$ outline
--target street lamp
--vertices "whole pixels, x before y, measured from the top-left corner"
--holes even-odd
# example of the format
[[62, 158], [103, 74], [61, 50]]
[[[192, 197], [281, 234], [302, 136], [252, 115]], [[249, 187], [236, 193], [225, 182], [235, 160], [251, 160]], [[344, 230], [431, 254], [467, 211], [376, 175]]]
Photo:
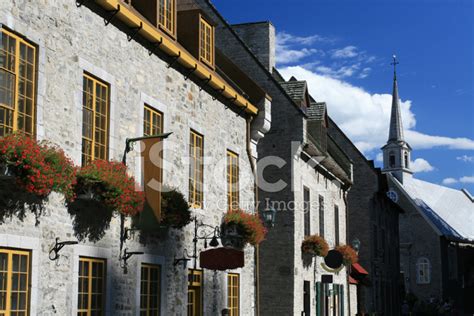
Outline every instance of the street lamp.
[[361, 241], [357, 238], [356, 238], [352, 240], [351, 245], [354, 250], [355, 250], [358, 254], [361, 246]]
[[267, 227], [273, 227], [275, 223], [276, 217], [276, 209], [268, 205], [266, 209], [262, 211], [262, 215], [264, 223]]

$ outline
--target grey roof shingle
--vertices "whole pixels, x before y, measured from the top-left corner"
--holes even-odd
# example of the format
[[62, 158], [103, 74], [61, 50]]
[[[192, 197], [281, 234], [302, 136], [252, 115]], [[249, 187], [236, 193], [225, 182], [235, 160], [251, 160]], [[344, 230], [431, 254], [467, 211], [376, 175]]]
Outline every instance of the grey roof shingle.
[[307, 113], [310, 120], [317, 120], [319, 121], [324, 120], [326, 113], [326, 103], [324, 102], [318, 102], [312, 101], [309, 108], [307, 109]]
[[292, 80], [285, 82], [281, 82], [280, 84], [282, 87], [291, 98], [295, 101], [301, 101], [305, 99], [305, 93], [307, 89], [307, 86], [306, 81], [301, 81]]

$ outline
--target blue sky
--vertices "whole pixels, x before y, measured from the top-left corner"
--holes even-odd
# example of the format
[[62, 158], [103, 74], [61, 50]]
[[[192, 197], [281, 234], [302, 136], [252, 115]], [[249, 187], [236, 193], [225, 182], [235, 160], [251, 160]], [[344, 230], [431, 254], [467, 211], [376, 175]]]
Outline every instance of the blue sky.
[[472, 0], [397, 0], [338, 1], [330, 0], [307, 1], [259, 0], [213, 0], [215, 5], [230, 23], [237, 23], [270, 20], [277, 30], [277, 68], [287, 77], [291, 75], [308, 81], [311, 94], [319, 101], [326, 101], [332, 117], [368, 158], [377, 160], [380, 146], [386, 141], [393, 71], [390, 65], [392, 53], [397, 54], [400, 63], [397, 72], [406, 138], [413, 148], [412, 158], [418, 178], [456, 188], [467, 188], [474, 195], [474, 60], [473, 56], [474, 28], [474, 5]]

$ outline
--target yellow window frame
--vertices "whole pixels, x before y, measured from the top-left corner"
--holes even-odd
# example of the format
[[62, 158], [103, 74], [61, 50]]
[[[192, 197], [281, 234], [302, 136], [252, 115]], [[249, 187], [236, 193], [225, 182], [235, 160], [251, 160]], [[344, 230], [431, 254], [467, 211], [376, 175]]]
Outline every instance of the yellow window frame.
[[239, 194], [240, 196], [239, 187], [239, 156], [235, 153], [228, 150], [227, 153], [227, 190], [228, 210], [235, 210], [239, 208]]
[[227, 276], [227, 295], [228, 299], [227, 306], [229, 310], [229, 315], [232, 316], [239, 316], [240, 312], [240, 275], [235, 273], [229, 273]]
[[[30, 136], [34, 136], [36, 131], [36, 99], [37, 67], [36, 46], [30, 43], [20, 36], [1, 27], [0, 32], [2, 43], [1, 55], [3, 55], [5, 60], [5, 66], [0, 66], [0, 70], [5, 74], [4, 87], [0, 86], [0, 89], [4, 90], [5, 96], [10, 93], [11, 104], [0, 103], [0, 115], [3, 115], [3, 120], [4, 124], [0, 125], [0, 137], [19, 130]], [[7, 75], [14, 76], [9, 89], [7, 85], [9, 82], [6, 78]], [[4, 36], [6, 35], [7, 47], [3, 47]], [[8, 112], [12, 112], [12, 118], [8, 120]], [[28, 121], [30, 126], [27, 129]], [[13, 45], [9, 44], [14, 41]], [[22, 120], [22, 124], [18, 124]], [[11, 124], [7, 123], [11, 120]]]
[[156, 110], [150, 106], [146, 104], [145, 103], [144, 110], [144, 127], [143, 134], [144, 136], [148, 136], [160, 134], [163, 132], [163, 114], [159, 111]]
[[214, 67], [214, 27], [201, 16], [200, 15], [199, 40], [199, 55], [200, 61], [204, 62], [204, 63], [212, 68]]
[[201, 135], [191, 130], [190, 137], [190, 144], [189, 148], [190, 152], [189, 183], [189, 201], [192, 207], [197, 208], [202, 208], [203, 204], [203, 159], [204, 137]]
[[[161, 265], [149, 264], [143, 263], [141, 267], [141, 281], [140, 304], [140, 315], [151, 316], [159, 316], [161, 313], [161, 290], [162, 292], [161, 283]], [[157, 283], [158, 289], [156, 296], [152, 295], [151, 290], [153, 282]], [[156, 272], [157, 279], [153, 280], [152, 277], [152, 271]], [[153, 300], [156, 300], [156, 304], [152, 304]], [[147, 288], [146, 289], [146, 293], [143, 293], [143, 289]], [[148, 271], [145, 275], [144, 271]], [[156, 308], [152, 308], [153, 305]], [[146, 279], [144, 278], [146, 274]]]
[[188, 269], [188, 293], [187, 312], [187, 316], [202, 316], [203, 314], [202, 306], [203, 282], [202, 284], [203, 278], [203, 274], [202, 270]]
[[[17, 311], [26, 315], [29, 315], [30, 293], [30, 252], [21, 250], [9, 249], [2, 248], [0, 251], [0, 255], [6, 256], [6, 261], [0, 261], [0, 275], [2, 275], [3, 282], [0, 286], [0, 315], [5, 316], [10, 316], [12, 312], [16, 315]], [[17, 294], [17, 300], [16, 304], [18, 308], [20, 304], [20, 296], [24, 295], [24, 308], [20, 309], [12, 310], [12, 294]], [[17, 277], [18, 282], [16, 286], [17, 290], [14, 289], [13, 284], [13, 277], [14, 273]], [[15, 255], [18, 259], [16, 268], [13, 266]], [[22, 271], [22, 262], [25, 262], [24, 271]], [[3, 303], [2, 298], [6, 299]], [[22, 279], [24, 280], [22, 285]]]
[[[79, 260], [78, 289], [78, 301], [77, 316], [91, 316], [94, 311], [94, 316], [98, 312], [101, 314], [105, 314], [105, 302], [106, 274], [106, 260], [104, 259], [84, 257], [80, 257]], [[101, 295], [100, 308], [92, 308], [92, 295]], [[102, 287], [99, 292], [93, 292], [93, 282], [92, 282], [94, 278], [98, 280], [101, 279], [102, 283]], [[93, 276], [93, 264], [98, 264], [102, 265], [102, 276]], [[86, 308], [80, 308], [81, 300], [81, 295], [86, 295], [87, 299], [86, 300], [87, 306], [82, 306]], [[88, 268], [87, 275], [83, 273], [85, 269], [81, 270], [81, 263], [88, 264]], [[86, 280], [84, 288], [85, 292], [81, 290], [81, 281]], [[97, 273], [100, 269], [96, 269]], [[88, 287], [85, 289], [86, 285]]]
[[173, 37], [177, 36], [176, 35], [176, 0], [159, 0], [159, 5], [158, 24], [160, 29], [161, 29]]
[[[109, 84], [91, 75], [84, 73], [83, 76], [83, 123], [82, 146], [82, 164], [84, 165], [96, 159], [108, 160], [109, 128], [110, 88]], [[92, 120], [90, 126], [91, 130], [89, 131], [84, 121], [85, 111], [91, 112]], [[105, 117], [104, 122], [105, 126], [98, 127], [97, 120], [98, 116]], [[105, 107], [104, 111], [97, 111], [98, 102], [104, 101]], [[96, 153], [96, 145], [104, 148], [104, 154]], [[104, 133], [102, 141], [97, 139], [97, 132], [101, 131]], [[97, 93], [98, 88], [102, 88], [105, 93], [102, 93], [100, 98]], [[85, 151], [86, 142], [90, 144], [90, 153]], [[92, 93], [86, 89], [88, 83], [92, 85]], [[91, 137], [85, 136], [86, 129]], [[89, 96], [90, 104], [87, 101]]]

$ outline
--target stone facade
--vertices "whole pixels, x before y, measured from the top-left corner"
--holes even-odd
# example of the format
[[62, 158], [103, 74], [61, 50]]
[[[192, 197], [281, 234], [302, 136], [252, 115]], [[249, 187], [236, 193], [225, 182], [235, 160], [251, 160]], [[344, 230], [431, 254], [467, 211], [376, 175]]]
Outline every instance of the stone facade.
[[399, 293], [399, 228], [398, 230], [400, 208], [389, 199], [386, 194], [389, 189], [386, 176], [382, 174], [380, 169], [374, 167], [373, 161], [368, 161], [363, 155], [344, 134], [335, 123], [331, 121], [329, 133], [337, 142], [351, 159], [354, 167], [354, 182], [348, 194], [348, 239], [351, 243], [356, 237], [361, 243], [359, 254], [359, 262], [367, 271], [372, 284], [368, 286], [359, 284], [359, 302], [357, 311], [361, 313], [365, 312], [370, 313], [377, 312], [386, 315], [399, 315], [400, 300]]
[[[303, 260], [301, 250], [304, 233], [303, 187], [309, 188], [311, 205], [310, 216], [310, 234], [319, 234], [319, 195], [324, 199], [324, 213], [325, 236], [331, 248], [335, 245], [335, 227], [334, 208], [336, 204], [339, 208], [339, 239], [341, 244], [346, 242], [346, 206], [344, 200], [347, 188], [341, 180], [329, 177], [306, 151], [307, 137], [307, 115], [285, 91], [281, 84], [282, 80], [274, 70], [275, 62], [275, 30], [270, 22], [262, 22], [228, 26], [214, 9], [208, 12], [218, 22], [217, 33], [228, 35], [218, 37], [226, 54], [264, 88], [272, 98], [271, 129], [258, 144], [259, 167], [259, 199], [263, 210], [268, 200], [278, 209], [275, 224], [270, 230], [265, 241], [259, 248], [259, 273], [260, 315], [301, 315], [304, 311], [304, 281], [310, 282], [309, 301], [310, 313], [314, 314], [320, 304], [316, 299], [316, 284], [321, 281], [321, 274], [331, 274], [321, 268], [322, 259], [318, 258], [308, 262]], [[349, 309], [347, 273], [345, 269], [333, 275], [335, 284], [343, 285], [342, 307], [347, 314]], [[284, 184], [282, 188], [275, 191], [264, 185], [279, 182]], [[271, 159], [276, 164], [260, 169], [267, 159]], [[234, 37], [245, 43], [246, 47], [242, 47], [231, 39]], [[254, 58], [258, 59], [259, 67], [253, 67]]]
[[[106, 26], [95, 5], [76, 7], [74, 1], [20, 1], [0, 2], [0, 24], [21, 35], [38, 46], [37, 138], [57, 144], [79, 165], [81, 161], [82, 103], [83, 73], [86, 72], [110, 84], [110, 108], [109, 159], [121, 160], [126, 138], [143, 135], [143, 108], [145, 103], [164, 113], [164, 131], [173, 133], [164, 143], [164, 167], [163, 183], [188, 195], [188, 146], [190, 129], [204, 135], [204, 209], [194, 209], [192, 213], [206, 224], [214, 226], [220, 225], [222, 216], [226, 210], [226, 151], [230, 150], [239, 155], [241, 206], [252, 213], [254, 202], [254, 184], [246, 142], [247, 129], [245, 116], [204, 90], [192, 79], [186, 80], [181, 72], [171, 67], [160, 57], [148, 54], [148, 48], [135, 40], [128, 41], [122, 25], [113, 23]], [[74, 239], [71, 218], [66, 210], [62, 196], [52, 193], [46, 206], [46, 212], [36, 226], [33, 214], [28, 215], [23, 221], [13, 218], [0, 226], [0, 247], [28, 249], [32, 256], [30, 315], [77, 315], [78, 261], [80, 256], [104, 258], [107, 263], [106, 315], [137, 315], [139, 311], [140, 271], [141, 262], [162, 265], [162, 298], [161, 315], [186, 315], [188, 270], [180, 264], [174, 265], [174, 259], [183, 257], [185, 250], [192, 251], [193, 228], [191, 224], [181, 230], [171, 229], [164, 234], [143, 238], [138, 231], [124, 246], [131, 251], [143, 251], [143, 255], [133, 256], [129, 261], [129, 274], [124, 274], [119, 262], [120, 218], [114, 217], [104, 237], [96, 243], [85, 241], [75, 246], [65, 246], [58, 261], [49, 261], [48, 253], [57, 237], [64, 241]], [[227, 273], [204, 270], [203, 306], [204, 315], [220, 315], [221, 310], [227, 307]], [[245, 250], [245, 267], [231, 272], [240, 273], [240, 315], [253, 315], [255, 307], [255, 275], [254, 248], [247, 246]], [[132, 152], [127, 160], [130, 171], [140, 181], [138, 152]], [[265, 119], [265, 109], [269, 109], [268, 101], [262, 100], [260, 124], [270, 124]], [[193, 268], [193, 260], [187, 262], [187, 268]], [[249, 154], [254, 160], [257, 154], [255, 150]], [[130, 227], [130, 219], [126, 219], [125, 226]], [[203, 244], [199, 242], [199, 250], [203, 250]], [[252, 129], [254, 135], [262, 132]]]

